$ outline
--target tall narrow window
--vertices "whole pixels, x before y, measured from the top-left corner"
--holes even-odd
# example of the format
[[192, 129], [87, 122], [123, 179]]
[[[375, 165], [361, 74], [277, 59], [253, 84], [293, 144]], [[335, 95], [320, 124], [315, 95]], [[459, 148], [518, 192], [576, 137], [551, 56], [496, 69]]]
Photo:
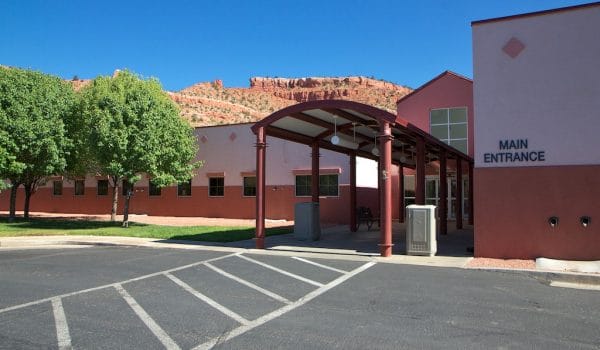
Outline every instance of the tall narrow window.
[[62, 195], [63, 185], [63, 181], [59, 180], [55, 181], [53, 181], [53, 195], [58, 196]]
[[306, 196], [310, 196], [311, 194], [311, 175], [296, 175], [295, 182], [295, 188], [296, 196], [299, 197]]
[[149, 186], [149, 196], [161, 196], [162, 188], [158, 186], [153, 182], [150, 179]]
[[97, 195], [100, 196], [104, 196], [108, 195], [108, 180], [104, 180], [106, 179], [102, 180], [98, 180], [97, 183]]
[[85, 189], [85, 184], [84, 180], [75, 180], [74, 185], [74, 193], [76, 196], [80, 196], [84, 195]]
[[244, 177], [243, 180], [243, 195], [247, 197], [252, 197], [256, 196], [256, 177], [252, 176], [253, 177]]
[[178, 184], [177, 190], [178, 196], [183, 197], [191, 196], [191, 178], [190, 180]]
[[209, 178], [209, 196], [214, 197], [220, 197], [224, 196], [224, 178], [222, 177], [213, 177]]
[[430, 133], [435, 137], [466, 154], [468, 153], [468, 112], [466, 107], [462, 107], [458, 108], [450, 108], [434, 109], [430, 111]]

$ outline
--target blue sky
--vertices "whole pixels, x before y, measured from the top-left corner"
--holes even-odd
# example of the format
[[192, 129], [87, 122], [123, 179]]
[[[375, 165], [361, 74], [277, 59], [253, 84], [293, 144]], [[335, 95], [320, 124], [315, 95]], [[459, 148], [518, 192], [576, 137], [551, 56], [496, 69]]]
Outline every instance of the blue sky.
[[246, 87], [251, 76], [305, 77], [310, 76], [371, 76], [415, 88], [446, 69], [472, 77], [471, 21], [581, 4], [592, 1], [548, 0], [436, 0], [254, 1], [182, 0], [154, 1], [1, 0], [0, 5], [0, 64], [38, 70], [68, 79], [76, 75], [85, 78], [111, 74], [116, 68], [129, 69], [144, 76], [156, 76], [167, 90], [175, 91], [198, 82], [222, 79], [225, 86]]

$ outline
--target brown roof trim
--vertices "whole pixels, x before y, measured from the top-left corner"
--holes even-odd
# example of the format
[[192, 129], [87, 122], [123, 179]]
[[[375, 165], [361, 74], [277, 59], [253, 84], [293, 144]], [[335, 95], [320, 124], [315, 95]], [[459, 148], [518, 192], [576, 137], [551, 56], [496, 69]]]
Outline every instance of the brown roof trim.
[[257, 122], [241, 122], [239, 123], [224, 124], [220, 124], [201, 126], [193, 126], [194, 131], [195, 130], [212, 128], [225, 127], [235, 126], [252, 125], [256, 123]]
[[405, 100], [416, 94], [431, 84], [445, 76], [449, 75], [457, 77], [467, 81], [470, 83], [473, 83], [472, 79], [466, 77], [457, 73], [447, 70], [440, 74], [424, 84], [419, 87], [408, 94], [399, 99], [396, 103], [396, 105]]
[[593, 7], [600, 6], [600, 2], [593, 2], [595, 3], [590, 3], [558, 8], [527, 13], [507, 16], [482, 20], [472, 21], [471, 26], [488, 23], [529, 17], [545, 15], [560, 12], [576, 10]]

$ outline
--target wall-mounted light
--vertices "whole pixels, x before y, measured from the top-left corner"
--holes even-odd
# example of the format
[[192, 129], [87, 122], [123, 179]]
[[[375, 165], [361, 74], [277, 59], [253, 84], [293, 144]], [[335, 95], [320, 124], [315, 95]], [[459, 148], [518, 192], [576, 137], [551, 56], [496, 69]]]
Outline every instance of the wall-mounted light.
[[585, 228], [587, 228], [591, 223], [591, 218], [588, 216], [581, 216], [580, 219], [580, 224]]
[[556, 228], [554, 227], [558, 226], [559, 220], [559, 218], [555, 216], [552, 216], [548, 218], [548, 223], [552, 228]]
[[377, 146], [377, 136], [375, 131], [374, 142], [374, 146], [371, 152], [374, 156], [379, 156], [379, 150]]

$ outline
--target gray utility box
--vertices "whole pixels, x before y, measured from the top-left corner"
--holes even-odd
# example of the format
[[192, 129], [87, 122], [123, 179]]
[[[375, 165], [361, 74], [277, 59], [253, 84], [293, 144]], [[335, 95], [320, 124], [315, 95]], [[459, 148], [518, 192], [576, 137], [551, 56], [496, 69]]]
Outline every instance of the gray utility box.
[[304, 202], [295, 204], [294, 227], [294, 237], [299, 240], [310, 241], [319, 240], [321, 234], [320, 221], [319, 203], [311, 202]]
[[407, 255], [423, 255], [434, 256], [437, 252], [436, 229], [436, 219], [435, 214], [436, 210], [436, 206], [432, 205], [407, 205], [408, 219], [406, 233], [406, 239]]

